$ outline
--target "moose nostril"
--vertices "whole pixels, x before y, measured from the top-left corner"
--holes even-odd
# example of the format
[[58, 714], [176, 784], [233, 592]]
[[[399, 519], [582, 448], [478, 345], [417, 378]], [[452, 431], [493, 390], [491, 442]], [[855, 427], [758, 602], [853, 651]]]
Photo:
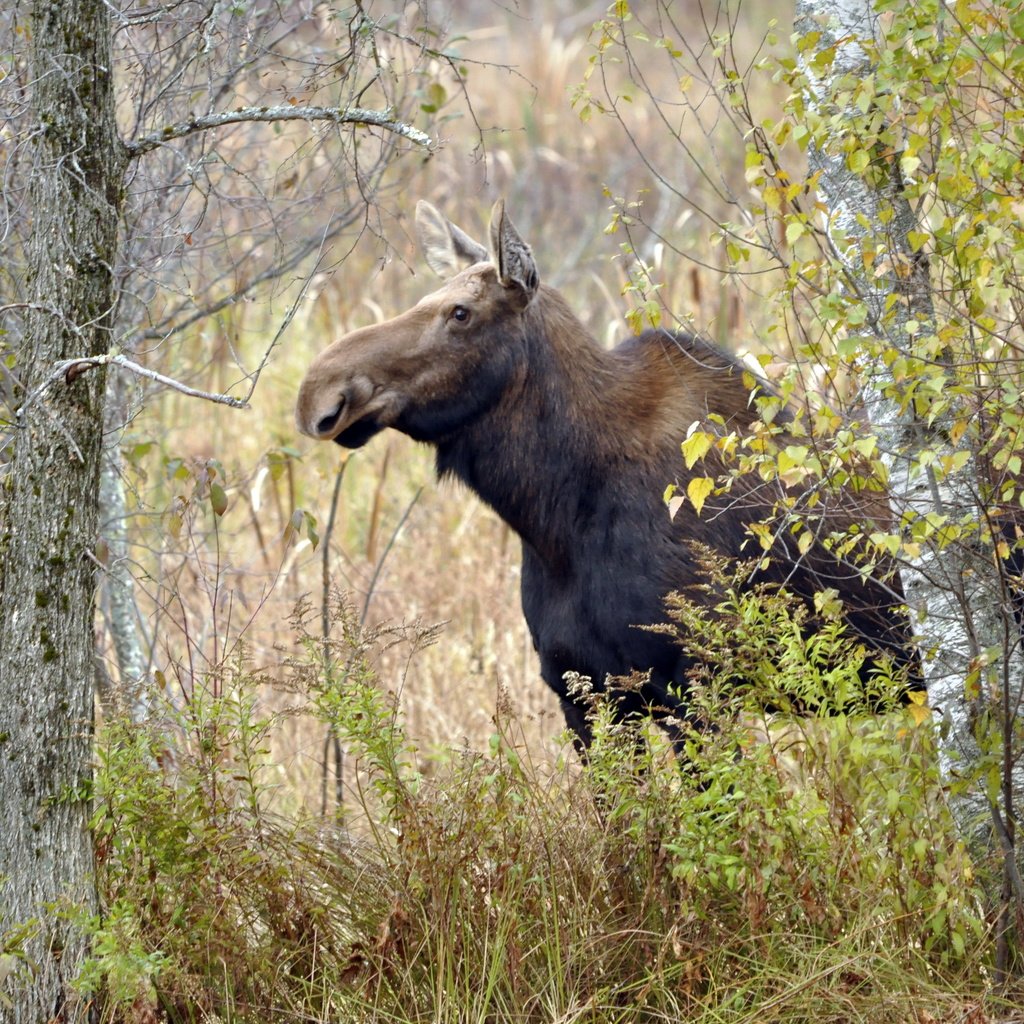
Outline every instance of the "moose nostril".
[[318, 421], [316, 425], [316, 429], [318, 434], [322, 435], [330, 433], [339, 421], [344, 402], [340, 402], [334, 411], [325, 416]]

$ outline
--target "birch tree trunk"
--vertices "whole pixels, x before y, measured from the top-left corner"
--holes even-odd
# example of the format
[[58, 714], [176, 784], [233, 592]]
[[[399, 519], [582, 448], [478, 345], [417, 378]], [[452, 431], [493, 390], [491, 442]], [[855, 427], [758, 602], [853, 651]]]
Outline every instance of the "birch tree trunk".
[[147, 660], [142, 644], [127, 526], [129, 511], [123, 476], [124, 464], [120, 447], [124, 417], [122, 390], [115, 379], [110, 379], [106, 401], [105, 444], [100, 473], [99, 496], [100, 518], [99, 531], [106, 545], [106, 571], [100, 599], [116, 657], [118, 681], [113, 693], [98, 693], [104, 709], [127, 714], [132, 722], [140, 726], [150, 723], [154, 701], [147, 675]]
[[0, 931], [28, 928], [16, 950], [21, 967], [8, 979], [7, 994], [14, 1002], [7, 1019], [17, 1024], [85, 1020], [86, 1008], [69, 989], [87, 949], [83, 936], [64, 911], [71, 907], [95, 913], [93, 850], [89, 828], [92, 771], [94, 546], [97, 529], [98, 489], [103, 430], [104, 372], [102, 367], [44, 387], [55, 362], [107, 352], [115, 299], [114, 274], [125, 156], [115, 130], [108, 7], [104, 0], [38, 1], [31, 14], [31, 80], [35, 159], [30, 191], [33, 225], [28, 254], [30, 303], [16, 372], [23, 389], [0, 539], [0, 733]]
[[[810, 107], [830, 125], [831, 137], [808, 151], [810, 170], [819, 174], [817, 189], [827, 211], [827, 236], [842, 269], [846, 293], [864, 303], [866, 330], [892, 351], [920, 359], [915, 340], [935, 336], [937, 325], [926, 261], [915, 256], [909, 236], [920, 227], [904, 193], [898, 153], [879, 145], [870, 155], [870, 175], [850, 170], [850, 147], [841, 145], [851, 122], [833, 98], [873, 73], [872, 57], [861, 41], [880, 42], [877, 17], [869, 0], [796, 0], [796, 33], [805, 38], [821, 33], [805, 55]], [[1012, 609], [997, 560], [978, 545], [962, 540], [946, 545], [926, 543], [909, 559], [903, 575], [904, 591], [922, 642], [929, 702], [942, 721], [943, 766], [948, 777], [969, 776], [980, 754], [975, 728], [993, 695], [1009, 690], [1019, 701], [1022, 677], [1020, 653]], [[930, 468], [954, 453], [947, 419], [918, 417], [888, 367], [892, 361], [871, 366], [860, 399], [867, 408], [888, 468], [891, 504], [897, 522], [922, 522], [929, 514], [955, 526], [986, 521], [975, 497], [976, 466], [972, 460], [955, 473], [937, 474]], [[990, 821], [1003, 845], [1012, 837], [1013, 802], [1024, 793], [1024, 765], [1013, 768], [1009, 750], [1002, 751], [1008, 785], [1000, 807], [976, 786], [957, 805], [966, 829]], [[835, 57], [819, 78], [810, 69], [812, 59], [834, 48]]]

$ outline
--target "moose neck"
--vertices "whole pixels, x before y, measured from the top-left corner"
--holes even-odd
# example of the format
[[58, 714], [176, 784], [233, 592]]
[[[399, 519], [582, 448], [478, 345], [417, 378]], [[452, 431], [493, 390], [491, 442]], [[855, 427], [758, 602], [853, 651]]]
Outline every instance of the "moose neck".
[[[644, 442], [643, 408], [624, 417], [621, 410], [637, 408], [624, 401], [624, 391], [637, 391], [635, 361], [601, 349], [555, 291], [544, 288], [527, 320], [526, 359], [499, 399], [486, 413], [437, 446], [438, 474], [459, 478], [491, 506], [554, 572], [566, 571], [571, 563], [572, 539], [614, 508], [615, 496], [641, 484], [639, 477], [656, 476], [643, 471], [655, 453]], [[654, 488], [654, 500], [662, 492]]]

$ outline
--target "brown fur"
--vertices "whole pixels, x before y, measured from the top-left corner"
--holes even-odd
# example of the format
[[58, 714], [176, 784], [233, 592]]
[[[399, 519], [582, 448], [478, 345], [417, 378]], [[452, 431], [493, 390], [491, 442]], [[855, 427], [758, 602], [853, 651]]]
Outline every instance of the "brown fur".
[[[429, 264], [452, 279], [401, 316], [341, 338], [314, 360], [299, 390], [296, 419], [304, 434], [356, 448], [388, 426], [435, 446], [439, 474], [458, 477], [496, 509], [523, 541], [522, 600], [546, 682], [561, 696], [568, 723], [586, 744], [589, 733], [583, 712], [566, 689], [566, 672], [590, 676], [599, 689], [610, 676], [649, 672], [648, 684], [620, 698], [623, 716], [649, 711], [677, 736], [674, 720], [688, 717], [686, 693], [692, 661], [671, 639], [640, 628], [663, 620], [665, 595], [701, 580], [701, 545], [731, 560], [749, 559], [761, 551], [746, 528], [770, 513], [782, 491], [752, 475], [737, 479], [727, 496], [709, 499], [700, 517], [684, 510], [671, 520], [660, 496], [672, 480], [684, 490], [689, 478], [678, 446], [695, 421], [710, 430], [747, 431], [757, 415], [742, 365], [704, 341], [684, 334], [651, 330], [606, 352], [589, 335], [558, 292], [539, 284], [534, 258], [498, 205], [492, 217], [490, 254], [423, 203], [417, 216]], [[817, 546], [802, 556], [782, 538], [761, 578], [785, 584], [808, 602], [825, 586], [840, 591], [851, 630], [877, 649], [912, 662], [900, 592], [878, 577], [865, 579]], [[845, 521], [860, 513], [846, 494], [832, 516]], [[721, 468], [713, 455], [696, 472], [712, 476]]]

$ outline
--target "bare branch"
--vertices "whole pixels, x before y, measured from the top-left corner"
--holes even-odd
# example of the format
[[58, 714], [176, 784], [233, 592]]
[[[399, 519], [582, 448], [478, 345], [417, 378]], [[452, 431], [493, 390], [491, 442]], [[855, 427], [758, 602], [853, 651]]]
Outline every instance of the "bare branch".
[[189, 396], [240, 409], [249, 408], [249, 402], [228, 395], [198, 390], [134, 362], [119, 354], [103, 354], [95, 357], [62, 360], [56, 363], [41, 385], [32, 392], [15, 412], [15, 417], [18, 422], [30, 406], [62, 376], [69, 384], [83, 373], [98, 366], [105, 365], [118, 366], [144, 378], [155, 381]]
[[157, 132], [149, 133], [127, 144], [126, 148], [131, 157], [139, 156], [173, 140], [183, 138], [205, 130], [216, 128], [229, 124], [247, 122], [276, 122], [289, 120], [328, 121], [339, 124], [354, 124], [382, 128], [430, 150], [434, 149], [434, 142], [429, 135], [406, 123], [395, 119], [386, 111], [378, 111], [356, 107], [347, 109], [313, 106], [282, 105], [270, 107], [241, 107], [236, 110], [204, 115], [169, 125]]
[[0, 314], [17, 309], [24, 309], [49, 313], [51, 315], [62, 319], [66, 319], [64, 315], [54, 305], [35, 302], [12, 302], [0, 306]]
[[257, 385], [259, 378], [271, 355], [286, 330], [291, 323], [298, 308], [307, 293], [311, 281], [323, 258], [324, 246], [328, 239], [329, 235], [326, 229], [320, 241], [320, 247], [314, 267], [306, 277], [299, 292], [265, 352], [256, 370], [246, 376], [250, 381], [250, 388], [243, 401], [246, 406], [251, 398]]
[[[347, 215], [339, 219], [331, 217], [319, 240], [315, 237], [298, 243], [295, 250], [279, 262], [270, 265], [260, 273], [226, 295], [196, 310], [194, 299], [184, 301], [155, 326], [139, 333], [133, 343], [155, 340], [164, 341], [168, 338], [236, 303], [268, 281], [280, 279], [301, 262], [314, 250], [319, 250], [315, 266], [319, 266], [324, 248], [356, 220], [356, 212], [350, 210]], [[192, 313], [179, 321], [175, 320], [186, 307], [192, 307]], [[307, 275], [303, 290], [305, 292], [316, 268]]]
[[63, 370], [66, 374], [79, 373], [98, 365], [116, 365], [139, 376], [155, 381], [191, 397], [202, 399], [240, 409], [249, 408], [249, 402], [225, 394], [205, 391], [192, 388], [174, 379], [140, 365], [119, 354], [105, 354], [91, 359], [83, 360], [68, 360], [56, 365], [55, 372]]

